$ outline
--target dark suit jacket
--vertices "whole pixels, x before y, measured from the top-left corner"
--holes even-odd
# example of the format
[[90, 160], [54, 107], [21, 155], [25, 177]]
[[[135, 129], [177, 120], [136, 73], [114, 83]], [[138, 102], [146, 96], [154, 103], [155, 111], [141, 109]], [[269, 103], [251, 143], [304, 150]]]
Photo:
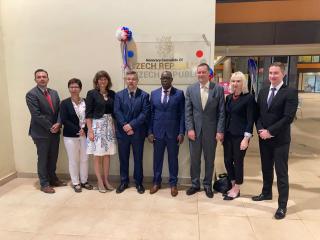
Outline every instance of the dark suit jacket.
[[157, 89], [151, 92], [150, 102], [151, 108], [151, 114], [148, 134], [154, 134], [155, 138], [164, 138], [165, 135], [170, 138], [176, 138], [180, 134], [184, 135], [185, 131], [185, 115], [185, 100], [183, 91], [172, 87], [170, 92], [168, 104], [161, 103], [162, 88]]
[[[57, 92], [53, 89], [47, 88], [49, 95], [50, 93], [51, 99], [53, 104], [54, 112], [52, 110], [45, 96], [40, 88], [36, 86], [32, 89], [26, 94], [26, 100], [31, 116], [31, 121], [29, 130], [29, 134], [33, 139], [44, 138], [48, 138], [52, 134], [50, 130], [53, 124], [60, 122], [59, 114], [60, 106], [60, 100]], [[57, 135], [61, 134], [58, 131]]]
[[277, 144], [283, 144], [290, 143], [291, 139], [290, 132], [290, 125], [293, 121], [297, 109], [298, 103], [298, 95], [297, 90], [289, 87], [283, 84], [273, 99], [270, 107], [268, 110], [267, 101], [269, 91], [269, 87], [262, 89], [259, 93], [257, 102], [258, 108], [258, 119], [256, 124], [257, 130], [263, 129], [267, 129], [273, 137], [266, 141], [271, 141]]
[[149, 94], [138, 88], [135, 94], [133, 107], [131, 107], [131, 100], [130, 100], [127, 88], [116, 93], [115, 97], [114, 108], [114, 114], [117, 120], [116, 127], [116, 134], [117, 138], [123, 138], [129, 136], [123, 131], [123, 126], [128, 123], [130, 124], [133, 129], [134, 133], [132, 137], [136, 139], [144, 139], [147, 134], [147, 128], [149, 120], [150, 113], [150, 109]]
[[[80, 126], [79, 125], [79, 119], [77, 115], [73, 106], [71, 98], [69, 97], [61, 102], [60, 109], [60, 115], [62, 124], [64, 125], [63, 130], [63, 136], [68, 137], [79, 137]], [[84, 130], [87, 134], [87, 127], [85, 127]]]
[[202, 129], [203, 134], [207, 134], [215, 138], [217, 132], [224, 133], [225, 121], [225, 112], [224, 91], [222, 87], [210, 81], [209, 87], [209, 91], [208, 98], [206, 105], [204, 109], [202, 108], [200, 90], [200, 83], [198, 82], [187, 88], [186, 94], [185, 113], [185, 117], [186, 127], [187, 131], [191, 130], [195, 130], [197, 138], [199, 136]]
[[245, 94], [241, 94], [238, 99], [234, 102], [232, 102], [233, 94], [228, 95], [226, 98], [226, 131], [236, 136], [244, 136], [244, 133], [247, 132], [252, 134], [253, 130], [253, 126], [255, 119], [256, 107], [256, 103], [253, 95], [249, 93]]

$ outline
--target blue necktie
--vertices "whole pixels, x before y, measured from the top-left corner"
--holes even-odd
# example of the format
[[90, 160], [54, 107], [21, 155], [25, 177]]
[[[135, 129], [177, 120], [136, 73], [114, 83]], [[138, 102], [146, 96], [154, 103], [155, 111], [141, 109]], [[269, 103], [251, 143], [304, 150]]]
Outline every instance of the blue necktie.
[[168, 90], [164, 90], [163, 93], [164, 91], [163, 103], [164, 105], [167, 104], [168, 100]]
[[271, 88], [271, 93], [267, 101], [268, 109], [270, 108], [272, 101], [275, 95], [276, 88]]
[[133, 110], [134, 102], [134, 92], [130, 92], [130, 104], [131, 112]]

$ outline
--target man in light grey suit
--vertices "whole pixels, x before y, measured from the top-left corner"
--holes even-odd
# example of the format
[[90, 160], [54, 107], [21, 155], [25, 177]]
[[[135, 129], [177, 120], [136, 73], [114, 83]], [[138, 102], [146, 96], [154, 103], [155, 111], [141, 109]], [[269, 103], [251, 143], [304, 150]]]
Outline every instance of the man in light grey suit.
[[56, 191], [51, 187], [66, 186], [66, 183], [58, 179], [55, 172], [59, 149], [60, 133], [60, 128], [61, 126], [59, 118], [59, 109], [60, 101], [57, 91], [47, 88], [47, 85], [49, 81], [48, 73], [42, 69], [37, 69], [34, 74], [37, 86], [31, 89], [26, 95], [26, 100], [31, 116], [31, 121], [29, 130], [29, 134], [32, 138], [36, 146], [38, 158], [37, 169], [40, 182], [41, 190], [46, 193], [53, 193]]
[[215, 152], [217, 141], [223, 141], [224, 133], [225, 117], [224, 92], [222, 87], [214, 83], [209, 81], [209, 75], [210, 67], [205, 63], [201, 63], [197, 68], [197, 72], [198, 82], [188, 87], [186, 93], [185, 104], [185, 116], [186, 128], [189, 140], [189, 144], [191, 161], [191, 168], [190, 170], [192, 185], [187, 191], [187, 195], [191, 195], [194, 194], [200, 190], [200, 181], [201, 159], [202, 149], [204, 154], [205, 166], [205, 176], [203, 180], [204, 191], [209, 198], [213, 198], [212, 183], [212, 177], [214, 168]]

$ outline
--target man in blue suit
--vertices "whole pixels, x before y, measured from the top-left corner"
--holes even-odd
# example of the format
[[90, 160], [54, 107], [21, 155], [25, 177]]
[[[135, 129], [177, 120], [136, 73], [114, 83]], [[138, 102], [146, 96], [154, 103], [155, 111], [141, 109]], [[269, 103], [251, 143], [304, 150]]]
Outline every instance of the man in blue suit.
[[138, 77], [135, 71], [128, 71], [125, 77], [127, 88], [115, 94], [114, 113], [117, 121], [116, 126], [116, 134], [118, 142], [118, 148], [120, 163], [120, 169], [121, 183], [116, 190], [117, 193], [121, 193], [128, 187], [129, 181], [129, 168], [130, 146], [132, 146], [134, 159], [134, 171], [133, 175], [138, 193], [143, 194], [145, 190], [142, 184], [143, 180], [143, 150], [145, 137], [147, 136], [147, 128], [150, 112], [149, 94], [138, 88]]
[[177, 187], [178, 175], [178, 161], [179, 145], [183, 143], [185, 128], [184, 117], [185, 99], [183, 91], [177, 89], [172, 86], [172, 72], [166, 71], [161, 74], [161, 83], [162, 87], [153, 91], [152, 91], [150, 100], [151, 110], [151, 116], [148, 133], [148, 141], [154, 145], [153, 162], [153, 172], [154, 170], [153, 186], [150, 190], [150, 194], [156, 193], [161, 187], [162, 178], [161, 178], [165, 148], [167, 147], [169, 171], [169, 182], [171, 189], [171, 194], [174, 198], [178, 193]]

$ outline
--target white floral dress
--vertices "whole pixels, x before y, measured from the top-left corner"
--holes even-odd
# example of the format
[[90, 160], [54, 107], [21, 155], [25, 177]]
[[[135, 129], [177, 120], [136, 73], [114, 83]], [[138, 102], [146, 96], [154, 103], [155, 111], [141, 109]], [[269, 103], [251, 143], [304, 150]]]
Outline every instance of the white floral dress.
[[94, 141], [90, 141], [88, 137], [87, 140], [87, 154], [92, 154], [96, 156], [112, 155], [116, 154], [116, 142], [113, 124], [112, 114], [104, 114], [102, 118], [98, 119], [93, 119], [92, 125], [94, 136]]

